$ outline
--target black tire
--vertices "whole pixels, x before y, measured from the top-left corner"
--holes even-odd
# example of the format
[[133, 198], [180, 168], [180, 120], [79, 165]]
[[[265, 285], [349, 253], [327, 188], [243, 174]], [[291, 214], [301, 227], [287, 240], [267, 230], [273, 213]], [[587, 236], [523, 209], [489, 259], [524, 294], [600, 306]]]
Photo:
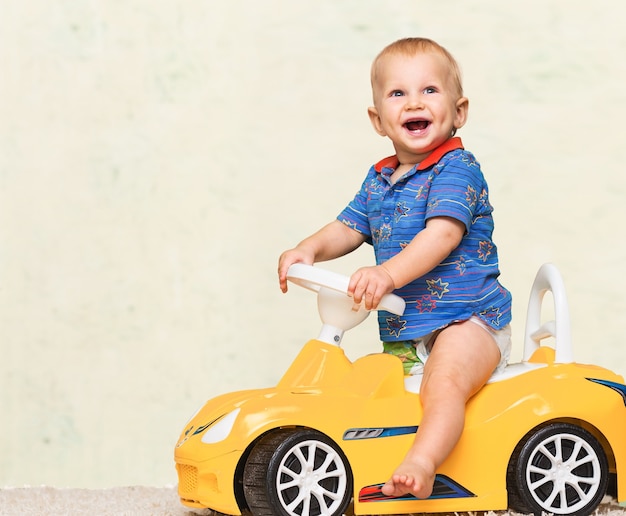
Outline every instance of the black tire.
[[518, 512], [539, 514], [543, 512], [560, 515], [587, 516], [596, 509], [606, 492], [609, 475], [607, 458], [600, 444], [591, 433], [575, 425], [563, 423], [556, 423], [540, 427], [526, 437], [516, 448], [510, 460], [507, 476], [507, 484], [509, 495], [509, 506]]
[[348, 462], [340, 448], [328, 437], [314, 430], [302, 429], [282, 429], [270, 433], [255, 444], [245, 464], [243, 475], [243, 489], [247, 505], [254, 516], [317, 516], [321, 515], [338, 516], [342, 515], [350, 503], [352, 495], [352, 473]]

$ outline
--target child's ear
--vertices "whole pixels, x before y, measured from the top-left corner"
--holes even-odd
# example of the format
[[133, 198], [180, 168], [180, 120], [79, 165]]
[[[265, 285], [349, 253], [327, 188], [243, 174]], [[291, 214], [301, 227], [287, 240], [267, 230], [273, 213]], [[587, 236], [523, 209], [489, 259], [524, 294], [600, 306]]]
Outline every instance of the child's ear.
[[383, 128], [381, 120], [376, 107], [373, 106], [368, 108], [368, 114], [373, 127], [376, 132], [381, 136], [386, 136], [386, 133]]
[[456, 110], [454, 122], [454, 128], [457, 129], [461, 128], [466, 123], [468, 115], [469, 101], [466, 97], [461, 97], [456, 103]]

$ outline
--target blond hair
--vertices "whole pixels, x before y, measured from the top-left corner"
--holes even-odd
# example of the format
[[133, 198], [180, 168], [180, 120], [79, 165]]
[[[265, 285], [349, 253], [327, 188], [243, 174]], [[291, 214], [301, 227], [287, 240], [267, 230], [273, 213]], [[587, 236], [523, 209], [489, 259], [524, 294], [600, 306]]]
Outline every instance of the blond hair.
[[399, 55], [412, 56], [422, 53], [433, 53], [442, 56], [447, 62], [449, 66], [452, 80], [459, 97], [463, 97], [463, 89], [460, 68], [456, 60], [447, 49], [429, 38], [411, 37], [397, 40], [387, 46], [377, 55], [372, 64], [371, 71], [371, 81], [373, 90], [378, 77], [380, 62], [386, 57], [392, 55]]

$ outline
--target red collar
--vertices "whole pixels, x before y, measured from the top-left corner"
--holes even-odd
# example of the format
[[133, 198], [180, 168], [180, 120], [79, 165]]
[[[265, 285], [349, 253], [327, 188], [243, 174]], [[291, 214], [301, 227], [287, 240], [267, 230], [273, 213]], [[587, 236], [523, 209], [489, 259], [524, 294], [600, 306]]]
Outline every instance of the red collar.
[[[422, 161], [417, 165], [417, 170], [424, 170], [434, 165], [446, 154], [451, 151], [464, 148], [461, 139], [458, 137], [454, 137], [449, 139], [435, 149]], [[375, 170], [380, 173], [383, 168], [389, 168], [396, 169], [399, 164], [399, 161], [396, 155], [392, 155], [381, 160], [375, 165]]]

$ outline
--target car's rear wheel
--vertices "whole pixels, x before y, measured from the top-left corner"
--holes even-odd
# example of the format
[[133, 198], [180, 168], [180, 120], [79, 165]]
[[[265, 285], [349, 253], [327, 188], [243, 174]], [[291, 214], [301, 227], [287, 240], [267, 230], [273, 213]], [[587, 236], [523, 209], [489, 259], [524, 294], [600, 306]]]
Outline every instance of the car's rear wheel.
[[331, 439], [317, 431], [305, 429], [284, 429], [272, 432], [261, 439], [253, 448], [245, 464], [243, 476], [243, 489], [247, 505], [254, 516], [280, 515], [285, 516], [341, 516], [349, 504], [352, 496], [352, 474], [347, 460], [341, 450]]
[[571, 424], [556, 423], [539, 428], [519, 444], [510, 461], [508, 473], [509, 506], [517, 511], [539, 514], [543, 512], [563, 515], [586, 516], [595, 510], [606, 492], [609, 474], [606, 455], [596, 438], [586, 430]]

